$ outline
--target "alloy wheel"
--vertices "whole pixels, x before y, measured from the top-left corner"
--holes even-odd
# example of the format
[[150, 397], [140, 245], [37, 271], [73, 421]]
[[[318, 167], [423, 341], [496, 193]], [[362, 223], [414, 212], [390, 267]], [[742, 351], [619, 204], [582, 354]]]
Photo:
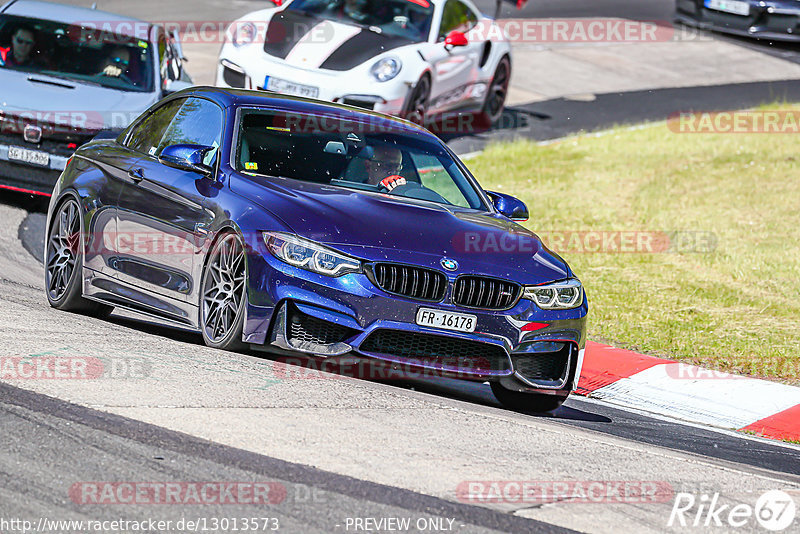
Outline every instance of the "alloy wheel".
[[236, 235], [231, 234], [224, 237], [215, 248], [213, 254], [208, 263], [203, 290], [202, 310], [203, 318], [202, 325], [206, 338], [213, 343], [220, 343], [227, 338], [235, 326], [243, 304], [245, 284], [245, 253], [242, 245]]
[[60, 207], [52, 226], [47, 250], [46, 284], [49, 297], [55, 301], [62, 299], [68, 290], [70, 281], [75, 269], [80, 243], [80, 220], [77, 203], [73, 200], [69, 200]]

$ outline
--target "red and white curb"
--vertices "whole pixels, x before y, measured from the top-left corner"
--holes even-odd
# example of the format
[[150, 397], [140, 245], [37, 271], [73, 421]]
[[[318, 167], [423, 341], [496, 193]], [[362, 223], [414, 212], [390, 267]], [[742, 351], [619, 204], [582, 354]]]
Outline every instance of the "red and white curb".
[[587, 342], [577, 394], [636, 409], [705, 425], [753, 432], [763, 437], [796, 441], [800, 440], [800, 388], [773, 382], [708, 370], [695, 366], [649, 356], [592, 342]]

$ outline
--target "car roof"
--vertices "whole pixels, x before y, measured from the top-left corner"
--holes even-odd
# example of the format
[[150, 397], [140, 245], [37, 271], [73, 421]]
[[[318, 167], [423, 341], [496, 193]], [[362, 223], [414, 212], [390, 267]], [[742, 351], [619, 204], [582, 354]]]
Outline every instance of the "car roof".
[[[3, 14], [33, 18], [70, 24], [131, 22], [144, 23], [142, 20], [99, 10], [36, 0], [17, 0], [6, 4], [2, 11]], [[126, 34], [124, 24], [117, 33]]]
[[376, 132], [386, 131], [436, 137], [426, 129], [406, 120], [355, 107], [294, 96], [278, 94], [260, 90], [232, 89], [201, 86], [196, 86], [175, 94], [183, 96], [202, 96], [215, 101], [224, 107], [238, 108], [243, 107], [262, 107], [313, 115], [331, 115], [341, 119], [362, 122], [369, 122]]

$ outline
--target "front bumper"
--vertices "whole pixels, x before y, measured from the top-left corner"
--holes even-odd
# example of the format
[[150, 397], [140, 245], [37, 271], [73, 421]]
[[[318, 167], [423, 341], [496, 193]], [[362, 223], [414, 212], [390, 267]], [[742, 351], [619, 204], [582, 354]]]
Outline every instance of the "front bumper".
[[402, 80], [401, 76], [387, 82], [380, 83], [370, 78], [367, 67], [363, 65], [348, 71], [334, 71], [296, 67], [268, 55], [256, 45], [246, 46], [238, 49], [227, 43], [221, 51], [220, 60], [217, 65], [216, 83], [217, 87], [266, 90], [267, 77], [274, 78], [317, 89], [320, 93], [315, 97], [320, 100], [346, 104], [386, 114], [398, 116], [405, 110], [406, 100], [413, 85]]
[[[66, 166], [68, 158], [62, 155], [50, 153], [49, 163], [47, 167], [13, 161], [9, 160], [9, 145], [0, 143], [0, 187], [45, 195], [51, 195], [55, 184]], [[23, 146], [19, 144], [13, 146]], [[38, 150], [35, 146], [34, 150]]]
[[699, 28], [761, 39], [784, 41], [800, 41], [800, 3], [793, 0], [748, 1], [749, 7], [749, 15], [739, 15], [709, 8], [705, 6], [702, 0], [677, 0], [675, 21]]
[[[521, 299], [509, 310], [499, 311], [464, 309], [449, 302], [455, 277], [449, 277], [447, 294], [441, 302], [429, 303], [385, 293], [364, 274], [350, 274], [335, 279], [293, 268], [274, 259], [260, 256], [251, 262], [248, 316], [244, 340], [257, 346], [272, 347], [293, 353], [329, 357], [360, 355], [405, 369], [426, 369], [438, 375], [481, 381], [500, 381], [509, 389], [563, 395], [576, 389], [585, 348], [588, 305], [585, 298], [582, 307], [571, 310], [542, 310], [528, 300]], [[417, 312], [422, 307], [475, 315], [478, 321], [475, 333], [464, 333], [416, 325]]]

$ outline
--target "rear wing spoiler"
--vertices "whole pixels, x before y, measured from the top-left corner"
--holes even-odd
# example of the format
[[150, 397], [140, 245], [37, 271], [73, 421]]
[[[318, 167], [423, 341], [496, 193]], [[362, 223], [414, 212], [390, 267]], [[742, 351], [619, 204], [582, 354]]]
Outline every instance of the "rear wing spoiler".
[[526, 4], [528, 0], [496, 0], [496, 9], [494, 18], [495, 20], [499, 19], [504, 2], [507, 3], [511, 3], [516, 5], [517, 9], [522, 9]]

